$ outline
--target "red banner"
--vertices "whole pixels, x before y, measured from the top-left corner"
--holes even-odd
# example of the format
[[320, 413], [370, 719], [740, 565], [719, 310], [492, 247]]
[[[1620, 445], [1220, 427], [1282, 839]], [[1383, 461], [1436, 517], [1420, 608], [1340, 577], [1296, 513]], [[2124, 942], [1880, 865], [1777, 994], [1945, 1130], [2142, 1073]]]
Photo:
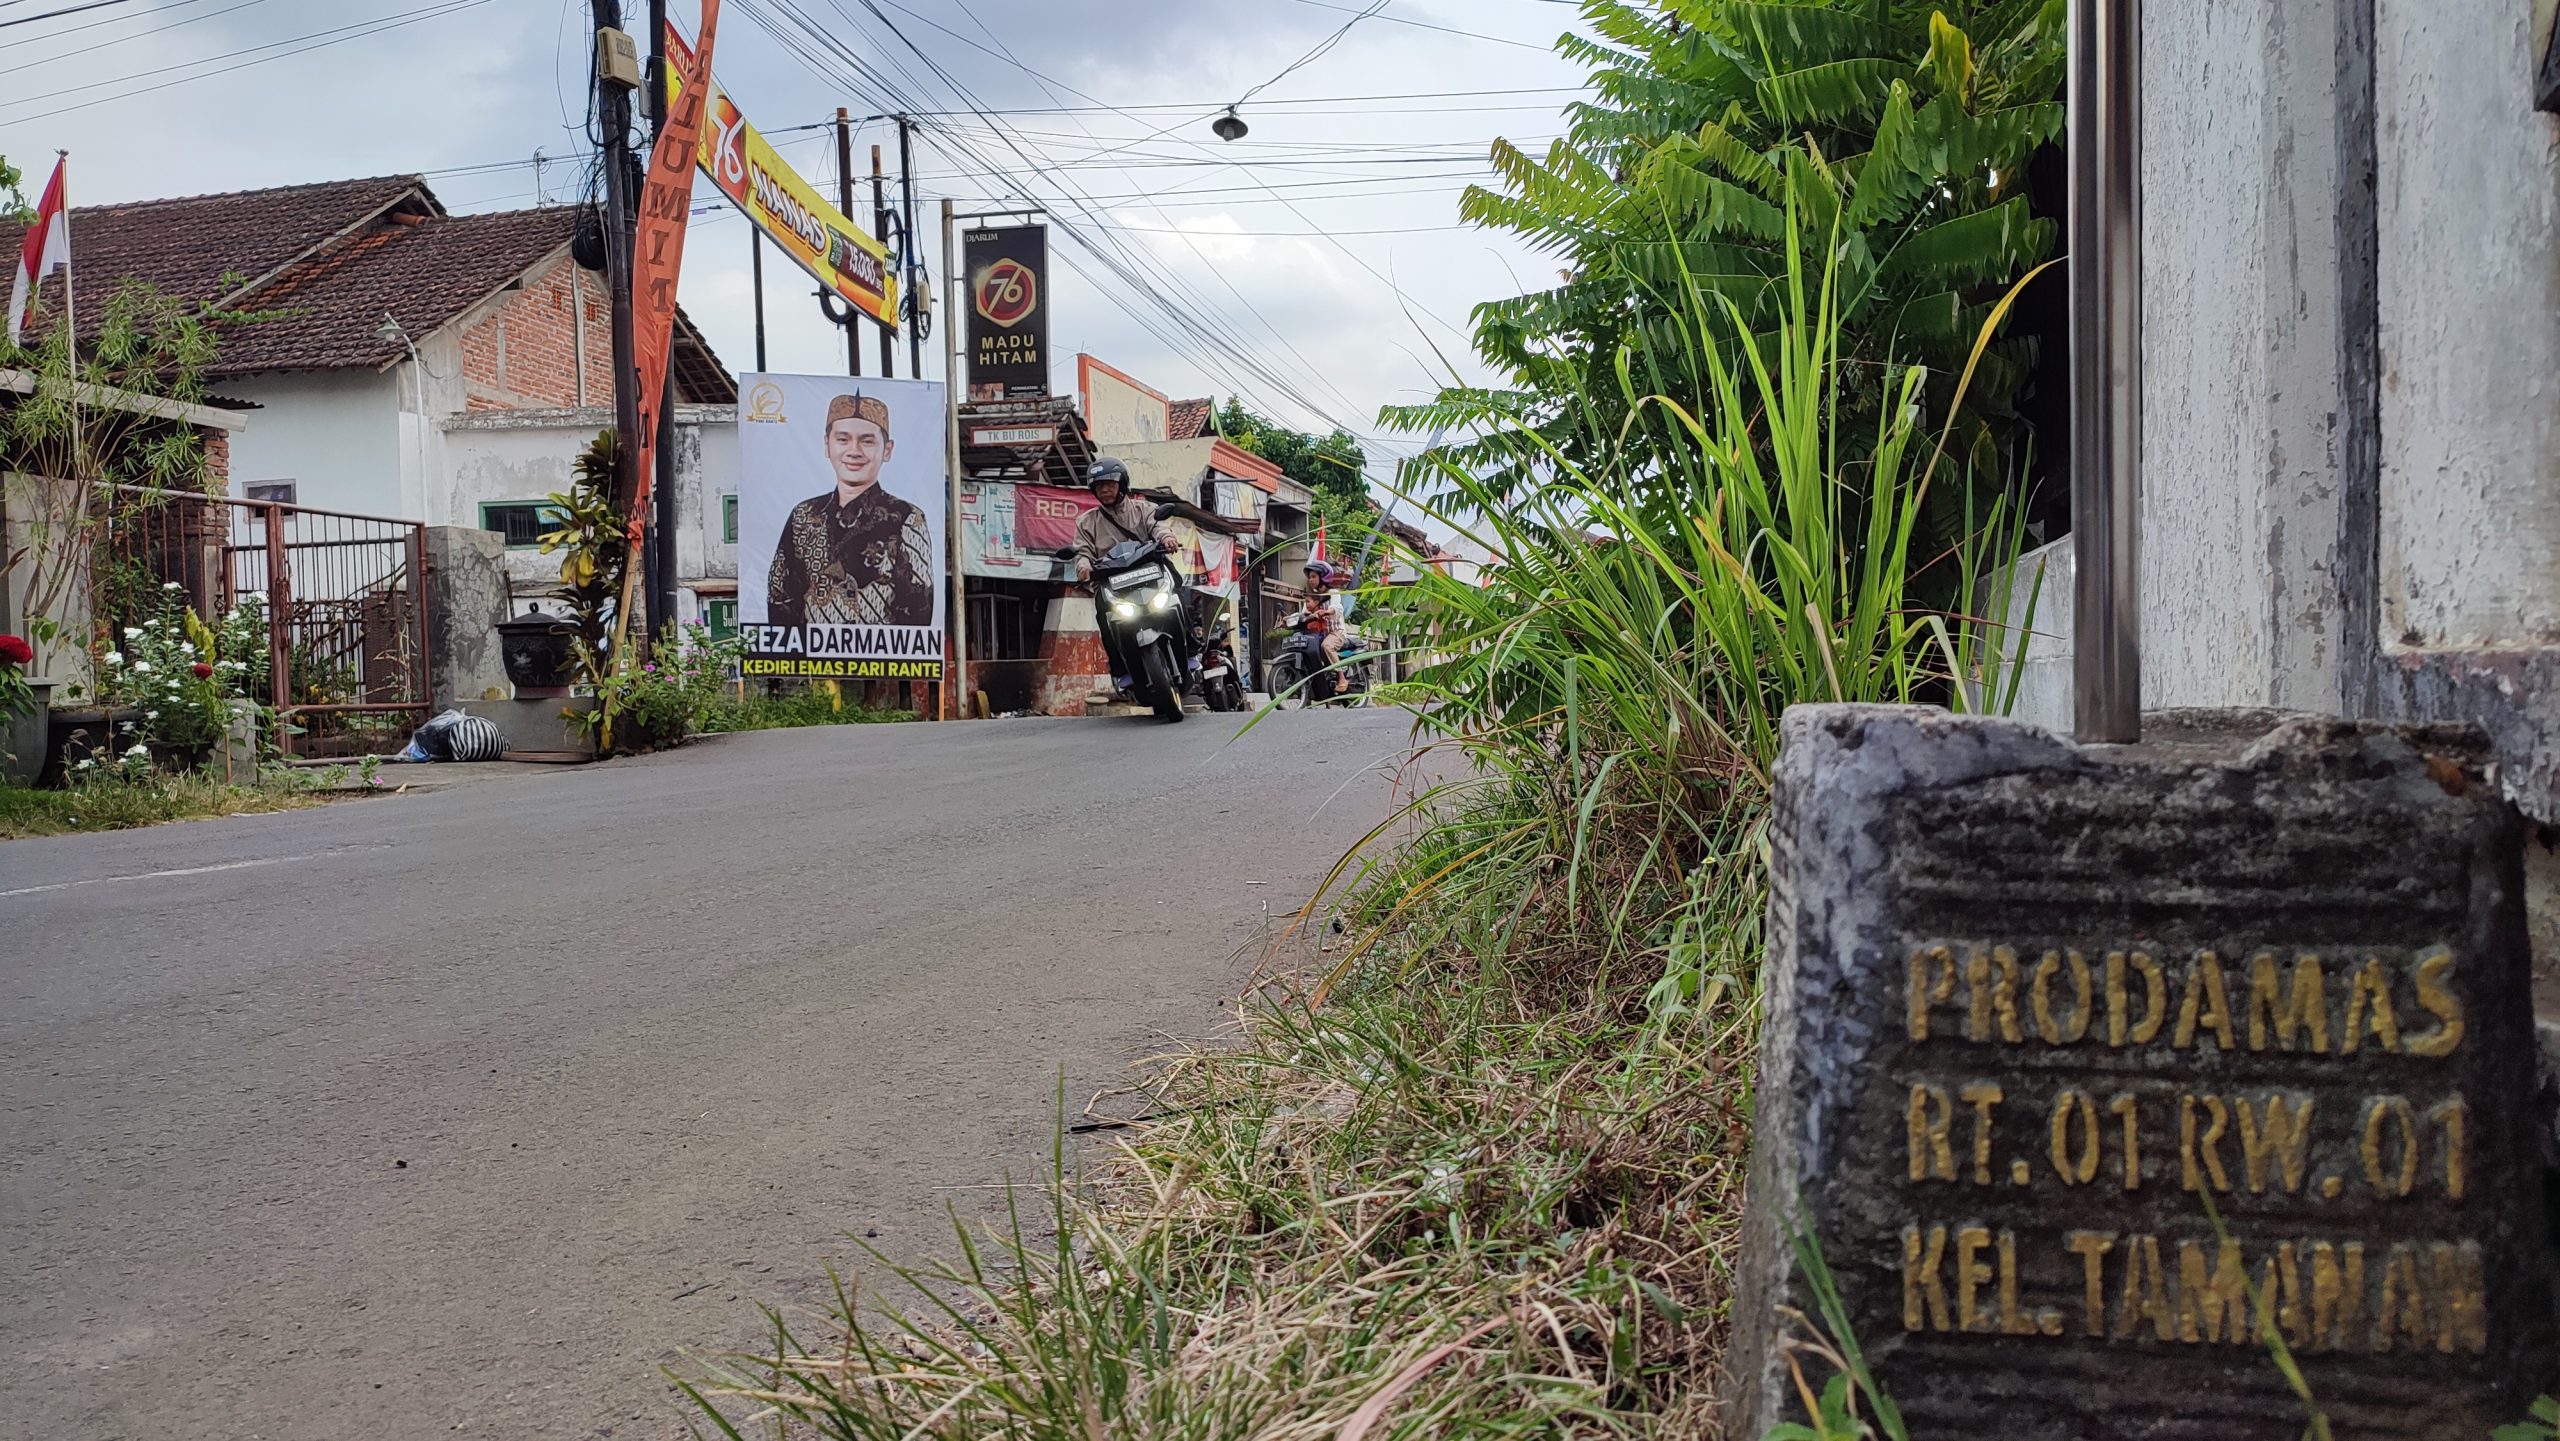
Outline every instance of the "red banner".
[[1098, 504], [1089, 491], [1028, 484], [1017, 487], [1014, 527], [1016, 548], [1027, 554], [1049, 555], [1075, 545], [1075, 527], [1083, 514]]
[[699, 42], [689, 56], [669, 55], [669, 62], [686, 65], [657, 137], [640, 198], [633, 262], [632, 289], [635, 363], [638, 375], [637, 491], [630, 525], [636, 545], [652, 491], [656, 432], [666, 392], [678, 282], [690, 208], [695, 156], [701, 138], [719, 0], [702, 0]]

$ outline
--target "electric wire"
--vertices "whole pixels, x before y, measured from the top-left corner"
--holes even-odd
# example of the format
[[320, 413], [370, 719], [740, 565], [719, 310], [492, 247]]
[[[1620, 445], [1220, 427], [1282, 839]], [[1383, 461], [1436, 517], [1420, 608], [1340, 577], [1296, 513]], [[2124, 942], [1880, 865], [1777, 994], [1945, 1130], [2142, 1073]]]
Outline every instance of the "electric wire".
[[[236, 63], [12, 118], [15, 122], [43, 119], [232, 72], [314, 50], [352, 41], [489, 4], [492, 0], [444, 0], [440, 3], [371, 21], [315, 32], [186, 63], [199, 66], [236, 58]], [[163, 67], [0, 102], [0, 107], [23, 105], [166, 73]], [[261, 55], [256, 52], [271, 50], [279, 53]]]

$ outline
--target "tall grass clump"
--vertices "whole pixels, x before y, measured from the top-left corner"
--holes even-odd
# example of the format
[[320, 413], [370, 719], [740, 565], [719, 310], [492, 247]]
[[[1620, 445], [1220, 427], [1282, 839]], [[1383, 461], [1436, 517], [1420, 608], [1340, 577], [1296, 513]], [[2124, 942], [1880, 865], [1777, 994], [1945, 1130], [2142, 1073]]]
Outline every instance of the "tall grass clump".
[[[1627, 430], [1651, 428], [1646, 443], [1575, 447], [1602, 457], [1596, 467], [1550, 447], [1538, 489], [1505, 492], [1428, 456], [1409, 483], [1442, 491], [1437, 518], [1498, 559], [1477, 578], [1426, 571], [1396, 616], [1399, 643], [1425, 661], [1395, 696], [1416, 710], [1422, 742], [1461, 754], [1456, 778], [1417, 806], [1424, 830], [1392, 856], [1367, 862], [1358, 899], [1375, 935], [1462, 942], [1468, 932], [1556, 983], [1649, 978], [1656, 1010], [1692, 1008], [1719, 982], [1729, 996], [1757, 957], [1759, 823], [1785, 709], [1805, 702], [1915, 702], [2005, 709], [2017, 682], [2010, 656], [2028, 618], [2006, 616], [2007, 588], [1992, 583], [2018, 546], [2015, 511], [1962, 517], [1962, 541], [1924, 554], [1914, 548], [1937, 483], [1956, 462], [1923, 408], [1929, 378], [1921, 366], [1892, 366], [1871, 434], [1844, 436], [1836, 232], [1814, 233], [1790, 205], [1788, 258], [1774, 328], [1756, 335], [1739, 304], [1704, 278], [1692, 279], [1615, 359]], [[1975, 342], [1978, 359], [2008, 309], [2002, 298]]]
[[1914, 550], [1944, 448], [1925, 411], [1926, 375], [1900, 366], [1873, 434], [1841, 435], [1839, 290], [1832, 237], [1790, 212], [1780, 325], [1761, 342], [1728, 298], [1701, 281], [1663, 298], [1667, 320], [1615, 356], [1625, 425], [1659, 428], [1641, 447], [1611, 431], [1547, 453], [1547, 482], [1529, 499], [1498, 497], [1452, 466], [1437, 477], [1465, 502], [1440, 514], [1501, 557], [1480, 580], [1427, 574], [1391, 624], [1422, 666], [1397, 694], [1416, 714], [1415, 799], [1340, 866], [1294, 927], [1291, 965], [1271, 964], [1235, 1043], [1159, 1061], [1143, 1083], [1151, 1115], [1083, 1182], [1061, 1161], [1036, 1224], [965, 1242], [960, 1265], [905, 1274], [924, 1306], [866, 1312], [848, 1295], [801, 1323], [778, 1318], [771, 1347], [687, 1376], [717, 1433], [866, 1438], [1694, 1437], [1719, 1435], [1719, 1386], [1749, 1127], [1765, 799], [1783, 710], [1803, 701], [1999, 700], [2004, 671], [1971, 602], [2015, 525], [1992, 514], [1956, 552]]

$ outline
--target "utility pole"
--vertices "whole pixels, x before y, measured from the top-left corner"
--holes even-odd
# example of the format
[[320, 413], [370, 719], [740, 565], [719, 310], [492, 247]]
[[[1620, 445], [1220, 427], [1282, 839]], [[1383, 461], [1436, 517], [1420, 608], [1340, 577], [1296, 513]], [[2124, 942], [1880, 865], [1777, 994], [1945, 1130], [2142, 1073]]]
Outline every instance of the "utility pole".
[[[635, 212], [631, 170], [626, 162], [630, 109], [629, 90], [605, 76], [599, 53], [596, 70], [606, 210], [603, 228], [607, 255], [606, 282], [609, 295], [616, 417], [615, 508], [627, 512], [637, 496], [636, 439], [638, 402], [631, 289]], [[621, 30], [621, 0], [591, 0], [600, 51], [604, 32]]]
[[[871, 169], [874, 206], [874, 236], [885, 242], [888, 238], [888, 215], [885, 204], [884, 181], [881, 146], [874, 144], [871, 148]], [[879, 341], [879, 361], [883, 377], [895, 377], [893, 338], [893, 327], [885, 320], [880, 322]], [[899, 248], [902, 263], [906, 243], [902, 241]], [[903, 276], [898, 280], [903, 290]]]
[[[654, 462], [652, 534], [649, 550], [649, 618], [654, 630], [663, 630], [676, 622], [678, 508], [675, 479], [674, 413], [674, 366], [667, 366], [657, 410]], [[652, 147], [666, 123], [665, 54], [666, 0], [650, 0], [649, 63], [644, 72]]]
[[[961, 719], [973, 715], [972, 692], [969, 686], [967, 595], [962, 553], [961, 487], [962, 459], [958, 413], [959, 390], [958, 327], [946, 327], [946, 436], [948, 553], [951, 557], [949, 628], [952, 642], [952, 667], [942, 690], [947, 702], [956, 697]], [[941, 251], [945, 277], [953, 275], [954, 202], [946, 195], [941, 206]], [[901, 118], [902, 143], [906, 122]], [[915, 373], [921, 378], [920, 358]], [[910, 328], [911, 351], [914, 333]]]
[[767, 363], [761, 228], [750, 222], [749, 229], [751, 244], [751, 260], [755, 338], [756, 369], [760, 372], [767, 370]]
[[[839, 179], [838, 210], [849, 218], [852, 213], [853, 178], [851, 168], [851, 129], [848, 110], [839, 106], [835, 117], [836, 143]], [[848, 376], [862, 376], [858, 312], [848, 311], [844, 324], [848, 361]]]
[[[916, 268], [912, 263], [913, 239], [917, 232], [911, 138], [913, 121], [903, 114], [894, 117], [898, 128], [901, 170], [901, 229], [907, 243], [902, 246], [901, 259], [909, 261], [909, 275], [901, 279], [901, 296], [910, 296], [912, 308], [908, 328], [911, 375], [921, 378], [923, 374], [920, 327], [916, 323], [927, 311], [926, 298], [909, 283]], [[949, 245], [944, 246], [947, 265]]]

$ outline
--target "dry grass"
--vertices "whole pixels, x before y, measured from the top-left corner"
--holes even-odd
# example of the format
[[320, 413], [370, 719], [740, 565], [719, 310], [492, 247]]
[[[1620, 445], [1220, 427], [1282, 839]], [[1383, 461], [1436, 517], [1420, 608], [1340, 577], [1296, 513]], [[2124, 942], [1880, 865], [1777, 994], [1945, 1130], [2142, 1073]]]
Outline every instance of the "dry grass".
[[52, 791], [0, 786], [0, 840], [123, 829], [175, 821], [244, 814], [260, 814], [321, 804], [331, 798], [294, 783], [231, 785], [202, 772], [154, 776], [138, 780], [102, 779]]
[[1437, 854], [1426, 837], [1369, 875], [1347, 909], [1329, 996], [1308, 1004], [1325, 970], [1273, 983], [1246, 1009], [1240, 1043], [1165, 1058], [1142, 1081], [1154, 1122], [1127, 1135], [1089, 1176], [1069, 1176], [1065, 1153], [1032, 1218], [986, 1239], [962, 1235], [956, 1265], [895, 1273], [938, 1309], [900, 1314], [845, 1295], [826, 1313], [777, 1328], [772, 1347], [691, 1373], [710, 1434], [888, 1438], [1711, 1437], [1747, 1142], [1752, 1011], [1739, 987], [1666, 1023], [1642, 1004], [1651, 971], [1612, 980], [1582, 941], [1621, 897], [1595, 877], [1536, 887], [1490, 927], [1451, 917], [1457, 887], [1358, 946]]

